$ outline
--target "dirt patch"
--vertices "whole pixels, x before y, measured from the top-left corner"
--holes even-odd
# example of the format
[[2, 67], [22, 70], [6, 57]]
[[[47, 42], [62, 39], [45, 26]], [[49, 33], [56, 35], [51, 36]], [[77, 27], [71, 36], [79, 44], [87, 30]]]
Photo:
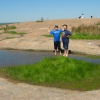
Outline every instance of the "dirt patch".
[[66, 90], [54, 88], [45, 87], [32, 85], [27, 84], [23, 83], [14, 84], [10, 82], [9, 83], [6, 79], [0, 78], [0, 100], [99, 100], [100, 94], [100, 90], [91, 91], [83, 92], [76, 91]]

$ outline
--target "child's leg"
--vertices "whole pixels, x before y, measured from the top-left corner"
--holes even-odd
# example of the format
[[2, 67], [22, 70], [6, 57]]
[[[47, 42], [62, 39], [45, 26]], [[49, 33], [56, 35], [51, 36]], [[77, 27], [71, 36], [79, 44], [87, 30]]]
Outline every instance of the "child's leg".
[[68, 54], [68, 47], [69, 43], [67, 41], [65, 44], [65, 55], [67, 58]]
[[57, 55], [57, 42], [54, 42], [54, 46], [55, 52], [54, 50], [54, 55]]
[[63, 56], [65, 56], [65, 43], [63, 42], [64, 54]]
[[57, 50], [55, 50], [54, 55], [57, 55]]
[[59, 40], [58, 45], [58, 50], [60, 51], [60, 55], [62, 55], [61, 50], [61, 44]]
[[69, 42], [67, 42], [66, 45], [66, 56], [68, 56], [68, 52]]
[[64, 50], [64, 57], [66, 54], [66, 50]]
[[68, 54], [68, 50], [65, 50], [65, 55], [67, 58]]
[[60, 55], [62, 55], [62, 52], [60, 50]]

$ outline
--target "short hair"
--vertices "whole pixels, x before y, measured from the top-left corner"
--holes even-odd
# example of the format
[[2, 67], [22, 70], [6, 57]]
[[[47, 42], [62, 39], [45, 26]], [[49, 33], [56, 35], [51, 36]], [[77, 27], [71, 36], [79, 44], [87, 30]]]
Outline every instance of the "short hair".
[[62, 26], [66, 26], [67, 29], [67, 24], [63, 24]]
[[55, 28], [58, 28], [58, 25], [55, 25]]

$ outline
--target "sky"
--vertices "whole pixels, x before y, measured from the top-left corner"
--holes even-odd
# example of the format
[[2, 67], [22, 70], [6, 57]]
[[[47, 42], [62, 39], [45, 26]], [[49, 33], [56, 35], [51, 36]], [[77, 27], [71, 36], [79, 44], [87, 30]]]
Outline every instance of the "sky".
[[90, 18], [91, 14], [93, 17], [94, 15], [99, 18], [100, 18], [100, 0], [0, 0], [0, 23], [7, 22], [18, 22], [33, 21], [40, 20], [42, 16], [46, 21], [47, 19], [47, 18], [51, 20], [52, 19], [66, 19], [77, 18], [83, 14], [84, 14], [84, 18]]

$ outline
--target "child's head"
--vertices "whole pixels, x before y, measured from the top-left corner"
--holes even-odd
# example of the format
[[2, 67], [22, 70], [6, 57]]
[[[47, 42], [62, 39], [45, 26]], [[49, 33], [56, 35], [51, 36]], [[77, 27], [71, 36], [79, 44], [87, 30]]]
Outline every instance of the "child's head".
[[61, 25], [63, 26], [64, 30], [67, 30], [67, 25], [65, 24]]
[[58, 30], [58, 26], [56, 24], [54, 28], [56, 30]]

